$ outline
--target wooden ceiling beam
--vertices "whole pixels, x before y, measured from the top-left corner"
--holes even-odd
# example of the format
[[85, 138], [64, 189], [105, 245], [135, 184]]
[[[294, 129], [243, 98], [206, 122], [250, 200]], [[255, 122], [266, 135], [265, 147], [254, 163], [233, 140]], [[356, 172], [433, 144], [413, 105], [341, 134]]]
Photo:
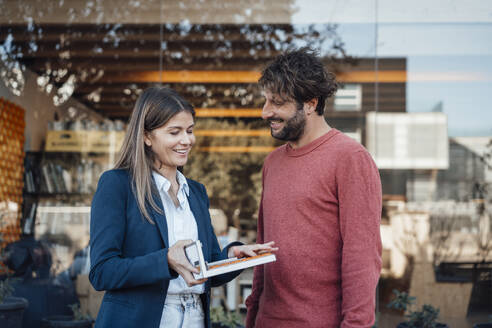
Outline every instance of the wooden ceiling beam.
[[178, 71], [161, 71], [135, 72], [131, 74], [126, 73], [122, 74], [105, 75], [102, 79], [106, 81], [121, 82], [129, 82], [180, 83], [256, 83], [261, 75], [260, 71], [218, 71], [214, 70], [206, 71], [186, 71], [188, 70]]
[[262, 109], [255, 108], [249, 109], [242, 108], [240, 109], [232, 109], [210, 108], [196, 108], [196, 116], [199, 117], [261, 117]]
[[[139, 40], [160, 41], [160, 24], [106, 24], [102, 25], [88, 24], [34, 24], [34, 33], [28, 33], [27, 24], [11, 25], [0, 25], [0, 40], [10, 35], [16, 40], [23, 41], [37, 40], [42, 41], [58, 41], [62, 39], [71, 41], [82, 39], [88, 41], [101, 41], [106, 37], [109, 42], [116, 40]], [[257, 40], [263, 42], [265, 37], [269, 40], [280, 40], [279, 35], [275, 31], [282, 30], [289, 36], [294, 30], [293, 25], [279, 24], [270, 25], [264, 24], [248, 24], [247, 26], [232, 24], [192, 25], [191, 30], [182, 30], [179, 25], [162, 24], [163, 39], [169, 41], [223, 41]], [[296, 35], [297, 39], [303, 36]]]
[[[121, 49], [117, 48], [107, 49], [99, 51], [97, 47], [89, 49], [83, 49], [71, 48], [64, 50], [55, 50], [55, 48], [40, 48], [35, 52], [31, 53], [27, 52], [23, 54], [23, 58], [29, 59], [32, 58], [50, 58], [59, 59], [62, 55], [67, 57], [67, 62], [74, 58], [83, 59], [96, 59], [107, 58], [116, 61], [123, 59], [137, 59], [141, 60], [141, 57], [150, 57], [158, 63], [160, 54], [158, 47], [149, 47], [148, 46], [131, 49]], [[273, 53], [269, 51], [257, 51], [254, 56], [250, 54], [248, 49], [232, 49], [226, 52], [217, 52], [213, 51], [207, 52], [202, 49], [192, 49], [188, 51], [181, 49], [175, 52], [166, 50], [162, 52], [164, 66], [169, 61], [180, 60], [183, 58], [189, 58], [191, 62], [202, 59], [209, 59], [218, 60], [227, 59], [229, 56], [238, 60], [253, 58], [259, 61], [269, 61], [278, 53]]]
[[[220, 102], [222, 104], [233, 104], [233, 106], [220, 106], [223, 108], [240, 108], [246, 106], [245, 101], [241, 106], [241, 101], [243, 98], [243, 96], [224, 96], [220, 94], [213, 94], [209, 95], [205, 94], [201, 95], [195, 95], [191, 92], [187, 92], [181, 89], [173, 88], [185, 98], [195, 104], [206, 102], [210, 99]], [[102, 105], [114, 103], [117, 103], [121, 101], [136, 101], [137, 96], [136, 94], [128, 95], [124, 94], [120, 91], [119, 93], [106, 93], [104, 92], [100, 93], [100, 98], [97, 104]], [[78, 97], [87, 98], [90, 93], [84, 93], [78, 92], [73, 94], [74, 97]], [[263, 101], [262, 96], [258, 93], [248, 93], [253, 95], [253, 99], [249, 100], [248, 103], [252, 101], [256, 98]], [[207, 107], [211, 106], [211, 104], [206, 106]]]
[[[231, 109], [223, 108], [196, 108], [196, 117], [242, 117], [259, 118], [261, 117], [262, 109], [260, 108], [235, 108]], [[95, 104], [92, 107], [97, 110], [111, 115], [125, 113], [129, 116], [134, 106], [126, 107], [120, 105], [110, 104], [103, 105]]]
[[[21, 40], [13, 38], [12, 43], [22, 49], [29, 49], [34, 41], [37, 49], [35, 52], [46, 50], [54, 50], [61, 52], [68, 50], [91, 51], [97, 47], [103, 52], [106, 50], [121, 50], [121, 52], [137, 49], [150, 49], [161, 50], [160, 40], [148, 40], [136, 39], [131, 41], [122, 39], [116, 43], [113, 41], [104, 41], [100, 39], [94, 40], [89, 40], [85, 38], [80, 38], [72, 40], [65, 40], [63, 43], [59, 40], [29, 39]], [[166, 43], [162, 53], [169, 53], [182, 52], [184, 56], [189, 51], [201, 51], [202, 54], [221, 54], [226, 50], [235, 51], [242, 50], [248, 52], [252, 50], [260, 56], [275, 56], [280, 52], [270, 40], [265, 40], [257, 41], [244, 39], [235, 41], [229, 40], [209, 40], [199, 39], [186, 41], [180, 40], [174, 40], [162, 39]]]
[[[60, 61], [58, 57], [51, 59], [44, 58], [42, 59], [32, 57], [24, 61], [33, 71], [44, 72], [48, 62], [51, 69], [63, 69], [68, 68], [68, 63], [71, 70], [85, 70], [93, 68], [98, 69], [102, 69], [107, 73], [111, 73], [125, 71], [154, 71], [159, 70], [159, 58], [142, 56], [141, 58], [119, 58], [116, 60], [113, 58], [97, 58], [97, 61], [90, 57], [84, 58], [72, 58], [68, 61]], [[221, 69], [226, 70], [234, 69], [235, 70], [260, 70], [267, 61], [260, 60], [253, 58], [202, 58], [194, 59], [191, 63], [185, 63], [184, 60], [174, 59], [170, 62], [164, 58], [163, 63], [163, 68], [167, 69], [171, 67], [175, 70], [202, 70], [204, 69], [217, 70]]]
[[197, 151], [206, 152], [212, 152], [233, 153], [268, 153], [274, 150], [275, 150], [276, 147], [266, 146], [212, 146], [210, 147], [198, 147]]
[[[108, 75], [103, 76], [102, 80], [117, 82], [136, 82], [140, 83], [144, 82], [165, 83], [256, 83], [261, 75], [260, 71], [176, 71], [158, 71], [136, 72], [129, 74], [126, 72], [120, 74]], [[408, 80], [406, 71], [381, 71], [377, 72], [371, 71], [358, 71], [356, 72], [342, 72], [337, 74], [337, 80], [342, 82], [363, 83], [372, 83], [376, 82], [383, 83], [404, 83]]]
[[196, 129], [193, 133], [197, 136], [212, 137], [260, 137], [271, 136], [270, 130], [265, 129], [259, 130], [208, 130]]
[[[33, 70], [41, 72], [45, 70], [47, 63], [53, 69], [65, 68], [69, 67], [73, 70], [86, 70], [90, 68], [102, 69], [106, 72], [131, 71], [154, 71], [159, 69], [159, 57], [151, 56], [144, 56], [131, 58], [119, 57], [116, 61], [114, 58], [106, 57], [93, 58], [89, 57], [82, 58], [76, 57], [72, 57], [68, 60], [60, 60], [59, 54], [50, 60], [34, 57], [23, 59], [23, 62]], [[163, 59], [163, 68], [166, 69], [172, 66], [173, 70], [201, 70], [205, 69], [222, 70], [261, 70], [264, 66], [271, 58], [261, 60], [248, 55], [249, 57], [230, 58], [214, 57], [197, 57], [190, 62], [184, 59], [165, 57]], [[352, 71], [371, 71], [373, 67], [366, 61], [360, 61], [355, 66], [343, 65], [339, 66], [339, 72]], [[405, 65], [396, 63], [389, 65], [385, 65], [382, 61], [379, 71], [405, 71]], [[329, 67], [329, 62], [324, 63]]]
[[[206, 91], [202, 94], [197, 92], [192, 88], [195, 86], [200, 86], [200, 84], [196, 85], [192, 85], [179, 83], [166, 83], [165, 86], [169, 86], [177, 91], [181, 94], [188, 94], [194, 97], [210, 97], [205, 93], [212, 92], [212, 96], [219, 96], [225, 99], [238, 99], [238, 97], [232, 94], [225, 96], [224, 91], [233, 92], [238, 89], [245, 89], [248, 94], [251, 93], [260, 96], [260, 89], [256, 83], [246, 83], [236, 84], [224, 83], [208, 84], [201, 92]], [[87, 83], [76, 87], [74, 94], [76, 96], [82, 95], [82, 96], [92, 92], [100, 88], [102, 89], [101, 94], [102, 95], [110, 97], [120, 97], [125, 96], [124, 89], [145, 88], [151, 85], [155, 85], [155, 83], [141, 82], [143, 83], [130, 83], [126, 82], [120, 83], [116, 82], [108, 83], [100, 83], [97, 81], [91, 84]]]
[[[164, 23], [162, 26], [164, 32], [169, 31], [204, 33], [207, 31], [217, 32], [221, 31], [227, 34], [234, 33], [240, 33], [246, 29], [256, 32], [266, 32], [282, 30], [292, 33], [294, 32], [295, 25], [290, 24], [272, 23], [264, 23], [260, 24], [254, 23], [242, 25], [234, 23], [234, 24], [221, 23], [213, 24], [201, 24], [197, 23], [184, 26], [180, 24]], [[110, 31], [114, 30], [123, 33], [129, 33], [136, 30], [146, 32], [158, 33], [162, 24], [154, 23], [137, 24], [129, 23], [110, 23], [104, 24], [82, 23], [51, 23], [49, 24], [35, 24], [34, 27], [41, 27], [44, 33], [49, 33], [55, 31]], [[0, 24], [1, 28], [12, 32], [19, 31], [26, 31], [28, 26], [25, 22], [18, 24], [14, 23], [4, 24]]]
[[[155, 32], [145, 33], [139, 33], [139, 31], [133, 31], [127, 34], [117, 33], [108, 35], [107, 31], [95, 31], [87, 32], [71, 31], [66, 29], [50, 33], [44, 31], [39, 35], [26, 33], [27, 30], [11, 32], [4, 30], [0, 33], [0, 39], [4, 39], [9, 35], [13, 36], [13, 42], [28, 42], [32, 41], [41, 42], [68, 42], [72, 43], [95, 42], [103, 42], [110, 45], [125, 42], [160, 42], [161, 38], [158, 28]], [[277, 36], [273, 34], [263, 37], [259, 36], [254, 38], [249, 38], [245, 34], [238, 32], [225, 34], [216, 32], [208, 34], [205, 32], [180, 34], [179, 31], [168, 31], [163, 33], [162, 40], [168, 42], [174, 42], [178, 43], [185, 42], [197, 42], [222, 43], [226, 41], [231, 42], [259, 42], [263, 43], [268, 42], [280, 42]], [[281, 42], [289, 42], [289, 38]]]

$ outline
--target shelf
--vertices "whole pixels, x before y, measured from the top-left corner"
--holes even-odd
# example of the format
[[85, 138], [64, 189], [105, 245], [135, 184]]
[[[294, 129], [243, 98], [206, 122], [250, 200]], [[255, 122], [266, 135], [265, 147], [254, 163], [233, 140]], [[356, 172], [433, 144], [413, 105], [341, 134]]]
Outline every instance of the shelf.
[[47, 133], [45, 148], [46, 152], [67, 152], [90, 153], [115, 153], [119, 151], [123, 142], [125, 131], [88, 131], [52, 130]]
[[38, 209], [38, 213], [73, 213], [71, 214], [78, 213], [90, 213], [91, 207], [89, 206], [39, 206]]
[[101, 157], [108, 156], [108, 152], [100, 152], [72, 151], [46, 151], [44, 154], [45, 158], [49, 158], [50, 159], [53, 157], [72, 157], [70, 158], [77, 157]]
[[35, 193], [30, 192], [26, 192], [25, 191], [24, 196], [35, 197], [77, 197], [75, 196], [84, 197], [89, 197], [93, 195], [93, 193], [84, 193], [64, 192], [55, 193], [43, 192], [33, 192]]

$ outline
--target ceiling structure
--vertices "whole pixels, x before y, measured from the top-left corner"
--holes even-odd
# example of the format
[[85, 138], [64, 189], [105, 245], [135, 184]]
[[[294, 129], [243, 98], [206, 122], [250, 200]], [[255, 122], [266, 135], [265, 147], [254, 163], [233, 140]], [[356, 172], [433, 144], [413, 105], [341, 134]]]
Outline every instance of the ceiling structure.
[[[375, 58], [355, 59], [345, 53], [343, 41], [338, 34], [336, 25], [327, 23], [310, 24], [294, 23], [296, 14], [302, 9], [295, 0], [226, 0], [219, 2], [211, 0], [148, 0], [144, 1], [104, 0], [85, 1], [69, 0], [50, 2], [39, 0], [29, 0], [21, 4], [14, 0], [0, 0], [2, 11], [0, 15], [0, 55], [8, 77], [14, 81], [12, 85], [16, 86], [17, 68], [30, 70], [38, 76], [37, 84], [44, 92], [52, 94], [55, 105], [59, 105], [71, 97], [95, 112], [107, 118], [127, 120], [137, 97], [142, 90], [151, 85], [162, 84], [176, 89], [196, 107], [198, 116], [224, 118], [259, 119], [263, 100], [256, 84], [262, 68], [277, 55], [292, 47], [309, 46], [319, 50], [328, 69], [335, 72], [339, 81], [364, 85], [363, 112], [377, 109], [383, 111], [405, 110], [406, 62], [404, 58], [379, 60], [377, 71]], [[327, 116], [346, 118], [363, 117], [364, 113], [340, 113], [328, 110]], [[377, 106], [375, 96], [378, 91], [380, 96]], [[382, 86], [376, 91], [376, 80]]]
[[[73, 89], [71, 96], [91, 109], [111, 119], [128, 117], [139, 92], [149, 86], [158, 83], [166, 84], [178, 90], [198, 108], [223, 109], [214, 113], [226, 113], [224, 109], [243, 108], [260, 108], [262, 99], [255, 85], [262, 67], [294, 42], [314, 43], [320, 45], [333, 33], [333, 26], [326, 26], [326, 36], [320, 35], [323, 31], [307, 30], [301, 34], [291, 25], [194, 25], [172, 24], [150, 25], [94, 25], [88, 24], [66, 25], [47, 24], [31, 27], [23, 25], [11, 25], [1, 28], [0, 40], [9, 40], [10, 56], [41, 77], [37, 82], [40, 87], [54, 86], [58, 88]], [[341, 53], [340, 49], [334, 48], [330, 56]], [[241, 115], [254, 115], [243, 111]]]
[[[344, 54], [342, 41], [337, 38], [335, 25], [326, 25], [316, 28], [286, 24], [229, 25], [225, 24], [200, 25], [182, 24], [137, 25], [107, 24], [102, 25], [86, 24], [47, 24], [34, 26], [18, 25], [3, 26], [0, 30], [0, 40], [9, 40], [10, 55], [41, 77], [38, 81], [40, 88], [52, 86], [69, 90], [71, 96], [91, 109], [111, 119], [127, 119], [138, 94], [148, 86], [160, 83], [174, 88], [193, 103], [204, 116], [247, 117], [258, 117], [263, 100], [256, 85], [262, 67], [280, 53], [293, 45], [310, 45], [316, 48], [325, 48], [325, 63], [332, 70], [336, 71], [338, 80], [373, 84], [376, 78], [373, 59], [355, 59]], [[386, 60], [377, 77], [380, 82], [397, 83], [405, 82], [407, 73], [399, 60]], [[232, 109], [242, 109], [233, 113]]]
[[[176, 89], [197, 108], [197, 116], [222, 118], [259, 119], [263, 100], [256, 84], [262, 68], [277, 55], [292, 47], [308, 46], [319, 50], [328, 69], [335, 72], [339, 81], [364, 84], [363, 111], [376, 110], [376, 81], [385, 85], [379, 89], [381, 97], [377, 109], [384, 111], [405, 110], [406, 61], [402, 58], [380, 60], [377, 71], [375, 58], [355, 59], [345, 53], [344, 44], [337, 32], [337, 25], [328, 23], [310, 24], [295, 22], [295, 16], [303, 7], [293, 0], [226, 0], [219, 2], [211, 0], [148, 0], [144, 1], [104, 0], [85, 1], [69, 0], [50, 2], [39, 0], [28, 0], [20, 6], [16, 0], [1, 0], [0, 24], [0, 53], [13, 87], [22, 83], [16, 83], [18, 63], [38, 76], [37, 85], [47, 93], [52, 93], [55, 105], [59, 105], [71, 97], [95, 112], [107, 118], [127, 120], [137, 97], [142, 90], [151, 85], [162, 84]], [[364, 113], [340, 113], [328, 110], [327, 116], [345, 118], [363, 117]]]

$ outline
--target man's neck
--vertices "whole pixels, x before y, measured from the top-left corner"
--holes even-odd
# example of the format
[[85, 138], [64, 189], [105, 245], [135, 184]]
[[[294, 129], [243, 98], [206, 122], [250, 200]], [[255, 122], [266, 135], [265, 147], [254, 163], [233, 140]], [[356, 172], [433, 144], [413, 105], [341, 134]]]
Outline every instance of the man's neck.
[[[310, 120], [306, 120], [306, 124], [304, 130], [304, 132], [301, 136], [297, 141], [289, 141], [290, 146], [295, 149], [302, 147], [310, 143], [318, 138], [322, 136], [331, 130], [331, 128], [326, 122], [323, 116], [317, 116]], [[312, 115], [317, 115], [316, 113]]]

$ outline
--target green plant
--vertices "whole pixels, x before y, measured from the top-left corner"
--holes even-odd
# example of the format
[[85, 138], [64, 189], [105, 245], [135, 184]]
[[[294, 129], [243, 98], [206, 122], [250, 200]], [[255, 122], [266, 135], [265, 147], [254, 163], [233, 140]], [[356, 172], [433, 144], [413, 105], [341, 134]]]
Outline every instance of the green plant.
[[390, 308], [398, 310], [402, 310], [404, 312], [406, 312], [409, 307], [415, 303], [416, 299], [416, 298], [409, 295], [405, 292], [401, 292], [395, 289], [393, 289], [393, 294], [395, 294], [395, 298], [386, 306]]
[[225, 312], [223, 308], [221, 307], [212, 307], [210, 311], [210, 316], [212, 323], [217, 323], [227, 327], [234, 328], [241, 325], [242, 324], [240, 315], [236, 312]]
[[424, 328], [434, 328], [438, 326], [436, 321], [439, 315], [439, 309], [433, 307], [433, 306], [426, 304], [425, 303], [420, 311], [411, 311], [407, 316], [409, 320], [408, 321], [410, 327], [415, 327], [415, 328], [419, 327]]
[[81, 311], [80, 306], [79, 304], [75, 303], [73, 304], [68, 305], [72, 311], [73, 315], [73, 320], [76, 321], [92, 320], [92, 318], [89, 314], [85, 314]]
[[409, 295], [405, 292], [400, 292], [397, 290], [393, 290], [395, 297], [388, 305], [388, 307], [398, 310], [402, 310], [405, 314], [406, 319], [404, 327], [413, 328], [435, 328], [442, 325], [436, 322], [439, 315], [439, 309], [432, 306], [428, 304], [424, 304], [420, 310], [412, 311], [414, 310], [409, 309], [414, 303], [415, 305], [416, 298]]
[[[9, 297], [13, 294], [14, 290], [13, 283], [14, 283], [20, 279], [16, 278], [7, 277], [7, 278], [1, 281], [0, 282], [0, 304], [1, 304]], [[6, 257], [6, 255], [4, 249], [0, 249], [0, 262], [4, 263], [3, 262], [3, 261]], [[3, 240], [1, 232], [0, 235], [0, 244], [2, 244]]]
[[12, 279], [8, 278], [0, 282], [0, 304], [2, 304], [5, 300], [7, 298], [11, 296], [14, 290], [13, 286], [12, 285]]

